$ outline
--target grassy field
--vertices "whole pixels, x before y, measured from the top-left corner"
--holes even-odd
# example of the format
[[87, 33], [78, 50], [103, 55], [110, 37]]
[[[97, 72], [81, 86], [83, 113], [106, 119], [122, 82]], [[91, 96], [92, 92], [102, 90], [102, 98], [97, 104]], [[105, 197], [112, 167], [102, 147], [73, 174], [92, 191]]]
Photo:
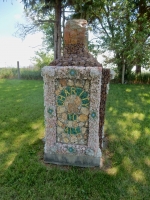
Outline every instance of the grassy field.
[[76, 167], [58, 166], [43, 163], [43, 143], [41, 139], [44, 137], [43, 98], [43, 82], [31, 80], [6, 80], [0, 80], [0, 200], [65, 200], [131, 200], [150, 200], [150, 107], [150, 89], [149, 85], [123, 85], [111, 84], [106, 109], [106, 119], [105, 128], [108, 144], [103, 154], [104, 165], [102, 171], [98, 168], [85, 169]]

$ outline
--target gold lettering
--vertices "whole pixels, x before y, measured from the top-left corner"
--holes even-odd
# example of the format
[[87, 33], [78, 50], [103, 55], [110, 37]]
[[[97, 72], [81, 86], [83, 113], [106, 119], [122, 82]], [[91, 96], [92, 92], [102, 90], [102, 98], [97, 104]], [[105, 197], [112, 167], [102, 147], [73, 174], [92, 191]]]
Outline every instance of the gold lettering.
[[71, 94], [66, 90], [64, 90], [66, 96], [69, 96]]
[[58, 97], [60, 101], [64, 101], [65, 99], [65, 97], [61, 95], [58, 96]]
[[66, 133], [68, 133], [68, 127], [66, 127], [65, 130]]
[[84, 90], [82, 90], [83, 91], [79, 94], [79, 98], [84, 92]]
[[85, 98], [81, 100], [89, 100], [89, 97]]
[[70, 132], [68, 133], [72, 134], [72, 128], [70, 126], [69, 130], [70, 128]]
[[74, 94], [76, 94], [76, 91], [74, 87], [71, 87], [71, 95]]
[[82, 104], [83, 107], [89, 107], [89, 103], [85, 104]]

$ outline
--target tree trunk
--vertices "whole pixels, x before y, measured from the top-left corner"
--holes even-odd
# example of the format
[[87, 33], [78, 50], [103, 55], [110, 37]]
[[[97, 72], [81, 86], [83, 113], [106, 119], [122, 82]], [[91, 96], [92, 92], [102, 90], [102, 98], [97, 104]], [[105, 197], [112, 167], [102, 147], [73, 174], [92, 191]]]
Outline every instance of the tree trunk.
[[137, 63], [136, 68], [136, 72], [135, 70], [136, 74], [141, 74], [141, 65], [138, 65]]
[[125, 61], [123, 60], [122, 73], [122, 84], [124, 84], [125, 80], [124, 82], [125, 74]]
[[123, 64], [122, 60], [123, 60], [121, 55], [118, 53], [116, 53], [116, 58], [117, 62], [116, 65], [117, 63], [118, 73], [118, 79], [119, 83], [122, 83], [122, 72]]
[[55, 11], [55, 22], [56, 20], [54, 27], [54, 59], [57, 59], [61, 57], [61, 2], [58, 0], [56, 0]]
[[[63, 11], [62, 16], [62, 31], [63, 29], [62, 42], [63, 49], [64, 51], [64, 35], [65, 21], [65, 11], [63, 7], [63, 9], [62, 13]], [[65, 52], [63, 52], [63, 53], [64, 53]]]

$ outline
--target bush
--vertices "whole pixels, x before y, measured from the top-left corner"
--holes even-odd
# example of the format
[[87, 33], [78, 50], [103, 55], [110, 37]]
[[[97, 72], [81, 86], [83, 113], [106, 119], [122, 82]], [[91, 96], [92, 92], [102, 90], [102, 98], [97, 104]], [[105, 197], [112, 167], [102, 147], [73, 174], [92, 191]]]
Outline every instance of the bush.
[[[20, 68], [20, 71], [21, 79], [32, 80], [40, 80], [40, 79], [42, 80], [41, 74], [41, 70], [34, 69]], [[16, 79], [18, 78], [18, 74], [17, 69], [13, 68], [1, 68], [0, 71], [0, 79]]]
[[[150, 73], [146, 72], [144, 73], [139, 74], [131, 73], [128, 77], [128, 81], [125, 80], [125, 83], [136, 84], [150, 84]], [[114, 79], [115, 80], [110, 81], [113, 83], [120, 83], [121, 81], [118, 76], [116, 72], [116, 75]]]
[[31, 59], [36, 67], [39, 69], [40, 69], [45, 66], [48, 66], [51, 61], [53, 60], [53, 56], [52, 55], [45, 52], [41, 50], [42, 51], [38, 51], [34, 53], [37, 54], [33, 57]]
[[21, 72], [21, 79], [30, 80], [38, 80], [42, 79], [41, 74], [41, 70], [32, 69], [34, 70], [28, 69], [21, 69], [20, 74]]
[[12, 79], [17, 78], [17, 69], [13, 68], [0, 68], [0, 79]]

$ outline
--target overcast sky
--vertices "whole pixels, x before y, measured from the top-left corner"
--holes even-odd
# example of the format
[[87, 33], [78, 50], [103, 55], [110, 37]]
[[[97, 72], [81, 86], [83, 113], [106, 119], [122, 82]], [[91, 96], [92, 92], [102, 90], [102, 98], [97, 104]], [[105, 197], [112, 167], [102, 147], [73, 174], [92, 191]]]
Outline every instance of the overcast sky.
[[[23, 12], [23, 4], [18, 2], [22, 1], [20, 0], [0, 0], [0, 67], [15, 67], [18, 60], [20, 62], [20, 66], [27, 66], [31, 64], [30, 58], [34, 56], [34, 52], [39, 49], [42, 42], [41, 38], [43, 34], [39, 33], [38, 33], [34, 35], [28, 35], [23, 42], [20, 38], [17, 38], [13, 36], [16, 30], [17, 30], [16, 25], [18, 22], [22, 22], [24, 21]], [[39, 46], [37, 48], [33, 48], [37, 46]]]

